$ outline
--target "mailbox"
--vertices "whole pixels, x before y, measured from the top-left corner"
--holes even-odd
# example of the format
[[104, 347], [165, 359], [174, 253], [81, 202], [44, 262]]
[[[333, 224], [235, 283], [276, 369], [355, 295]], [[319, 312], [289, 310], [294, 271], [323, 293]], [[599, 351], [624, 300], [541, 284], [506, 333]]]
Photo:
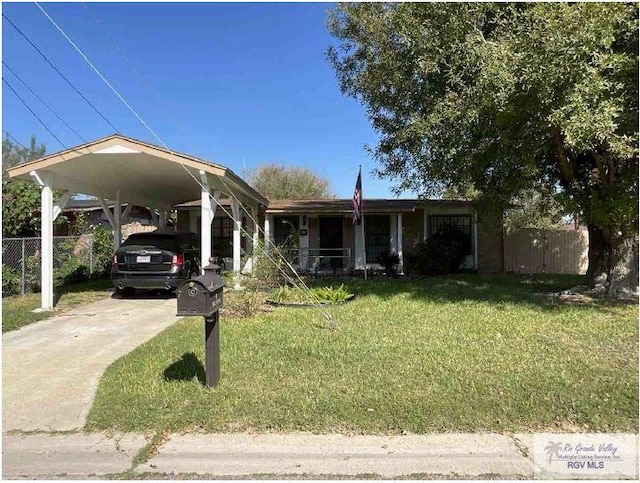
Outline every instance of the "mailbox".
[[223, 294], [224, 280], [219, 274], [219, 267], [212, 263], [204, 268], [204, 274], [185, 281], [177, 288], [177, 316], [203, 316], [206, 318], [213, 316], [223, 306]]

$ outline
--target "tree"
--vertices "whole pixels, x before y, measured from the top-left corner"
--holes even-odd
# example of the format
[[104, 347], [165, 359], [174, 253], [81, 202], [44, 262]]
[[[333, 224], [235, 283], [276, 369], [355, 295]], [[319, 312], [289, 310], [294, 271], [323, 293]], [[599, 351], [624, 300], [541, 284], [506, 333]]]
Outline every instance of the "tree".
[[378, 174], [398, 180], [398, 189], [413, 189], [430, 194], [452, 186], [474, 186], [487, 198], [504, 206], [529, 189], [557, 192], [565, 209], [588, 224], [590, 239], [588, 279], [611, 295], [638, 291], [638, 5], [617, 3], [435, 4], [413, 3], [383, 4], [341, 4], [330, 14], [329, 27], [341, 44], [329, 49], [329, 58], [335, 69], [343, 92], [360, 100], [381, 139], [372, 152], [379, 164]]
[[9, 137], [5, 136], [2, 146], [2, 210], [3, 216], [2, 231], [4, 237], [36, 237], [40, 230], [40, 188], [31, 182], [9, 178], [5, 169], [43, 157], [47, 148], [42, 144], [37, 143], [35, 136], [31, 137], [29, 147], [24, 147], [13, 142]]
[[333, 198], [334, 196], [330, 190], [330, 182], [308, 169], [297, 167], [286, 167], [276, 163], [268, 163], [260, 166], [250, 173], [249, 180], [250, 185], [269, 199], [290, 199], [294, 200], [305, 199], [320, 199]]

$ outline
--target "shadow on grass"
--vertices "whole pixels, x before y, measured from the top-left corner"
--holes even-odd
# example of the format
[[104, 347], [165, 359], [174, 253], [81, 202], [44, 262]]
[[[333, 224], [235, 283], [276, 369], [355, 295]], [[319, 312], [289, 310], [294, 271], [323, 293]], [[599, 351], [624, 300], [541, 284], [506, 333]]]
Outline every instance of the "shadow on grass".
[[196, 377], [201, 384], [205, 385], [205, 370], [202, 363], [192, 351], [187, 353], [183, 354], [181, 358], [167, 367], [162, 373], [166, 381], [189, 381]]
[[[403, 278], [393, 278], [389, 279], [382, 277], [368, 280], [356, 279], [347, 279], [314, 281], [312, 285], [339, 285], [343, 283], [347, 289], [359, 296], [372, 295], [384, 300], [403, 294], [419, 300], [450, 303], [469, 301], [487, 302], [496, 304], [505, 303], [534, 306], [550, 310], [557, 310], [566, 305], [551, 295], [585, 283], [585, 277], [578, 275], [529, 275], [503, 274], [489, 275], [459, 274], [439, 277]], [[592, 305], [603, 309], [609, 305], [606, 301], [594, 301]]]

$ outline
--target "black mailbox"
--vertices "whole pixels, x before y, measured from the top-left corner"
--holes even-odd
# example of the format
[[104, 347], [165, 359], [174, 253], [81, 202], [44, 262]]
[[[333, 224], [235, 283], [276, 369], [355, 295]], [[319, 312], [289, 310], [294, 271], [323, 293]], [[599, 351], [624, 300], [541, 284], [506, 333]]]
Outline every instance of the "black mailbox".
[[216, 264], [211, 264], [204, 268], [204, 274], [193, 278], [182, 283], [177, 290], [177, 316], [199, 316], [210, 317], [215, 313], [219, 311], [223, 304], [223, 294], [224, 280], [219, 274], [219, 268]]

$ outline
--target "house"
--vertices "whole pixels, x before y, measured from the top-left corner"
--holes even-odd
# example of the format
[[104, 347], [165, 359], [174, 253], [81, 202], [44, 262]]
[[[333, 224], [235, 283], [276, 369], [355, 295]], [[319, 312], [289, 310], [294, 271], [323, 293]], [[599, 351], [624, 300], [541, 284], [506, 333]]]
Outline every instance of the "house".
[[[502, 271], [502, 219], [498, 216], [493, 224], [485, 222], [483, 226], [479, 225], [475, 206], [472, 201], [454, 200], [383, 199], [367, 199], [363, 200], [364, 226], [352, 224], [352, 199], [327, 199], [323, 200], [272, 200], [258, 212], [258, 223], [263, 229], [267, 250], [274, 246], [287, 246], [287, 252], [293, 255], [294, 265], [298, 271], [307, 272], [362, 271], [365, 267], [365, 255], [367, 269], [382, 269], [379, 260], [382, 255], [395, 253], [399, 256], [398, 273], [410, 273], [415, 271], [415, 256], [417, 245], [447, 228], [456, 228], [466, 236], [465, 247], [467, 252], [463, 267], [482, 272]], [[229, 214], [231, 200], [222, 198], [218, 202], [221, 209], [216, 212], [211, 229], [212, 255], [224, 258], [228, 267], [233, 251], [233, 221]], [[199, 232], [200, 222], [200, 200], [177, 205], [177, 229]], [[252, 253], [252, 238], [244, 235], [241, 240], [242, 253]], [[243, 233], [247, 233], [251, 223], [247, 216], [242, 216]], [[246, 269], [249, 258], [245, 257], [243, 265]]]

